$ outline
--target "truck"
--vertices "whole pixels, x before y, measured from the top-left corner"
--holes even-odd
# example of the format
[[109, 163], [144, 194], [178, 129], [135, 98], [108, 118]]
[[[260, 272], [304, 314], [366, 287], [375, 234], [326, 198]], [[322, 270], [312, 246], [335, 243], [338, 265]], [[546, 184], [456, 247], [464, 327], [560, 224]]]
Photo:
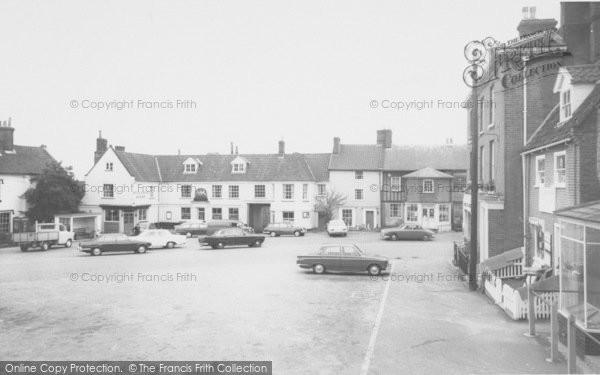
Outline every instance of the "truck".
[[13, 233], [13, 242], [18, 244], [23, 253], [31, 248], [40, 248], [45, 251], [53, 246], [62, 245], [65, 247], [71, 247], [74, 237], [74, 232], [68, 230], [63, 224], [47, 223], [42, 223], [40, 224], [36, 224], [34, 232]]

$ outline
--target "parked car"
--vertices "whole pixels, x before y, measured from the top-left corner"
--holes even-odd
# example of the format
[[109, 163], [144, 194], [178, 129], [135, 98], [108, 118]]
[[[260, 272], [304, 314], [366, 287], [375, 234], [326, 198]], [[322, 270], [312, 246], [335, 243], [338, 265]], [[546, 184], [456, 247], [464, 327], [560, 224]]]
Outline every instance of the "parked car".
[[312, 269], [314, 273], [321, 274], [328, 271], [339, 272], [367, 272], [371, 275], [378, 275], [383, 271], [387, 270], [392, 266], [387, 258], [379, 256], [366, 256], [364, 252], [357, 246], [353, 244], [325, 244], [314, 254], [297, 256], [297, 263], [299, 267], [305, 269]]
[[273, 237], [283, 235], [293, 235], [297, 237], [300, 236], [304, 236], [307, 232], [306, 228], [301, 227], [289, 222], [283, 222], [279, 223], [272, 223], [268, 224], [263, 231], [264, 234], [268, 234]]
[[165, 229], [147, 229], [134, 238], [139, 241], [145, 241], [150, 243], [152, 248], [172, 248], [176, 246], [185, 246], [187, 237]]
[[195, 221], [187, 221], [175, 226], [174, 231], [178, 234], [186, 235], [188, 238], [194, 236], [202, 235], [207, 234], [207, 222], [203, 220], [199, 220]]
[[211, 220], [207, 222], [207, 229], [206, 234], [211, 235], [218, 231], [222, 229], [231, 228], [240, 228], [244, 229], [247, 233], [254, 233], [254, 229], [245, 224], [240, 221], [236, 220]]
[[35, 225], [35, 231], [31, 232], [14, 233], [12, 237], [13, 242], [17, 243], [22, 251], [26, 251], [32, 247], [38, 247], [45, 251], [51, 247], [57, 245], [63, 245], [66, 247], [71, 247], [75, 234], [73, 231], [68, 231], [64, 224], [46, 223], [45, 223]]
[[347, 236], [348, 228], [346, 224], [343, 220], [335, 219], [337, 220], [332, 220], [328, 222], [327, 227], [326, 229], [330, 237], [331, 236], [337, 236], [335, 235]]
[[391, 228], [383, 229], [380, 234], [381, 238], [387, 240], [430, 240], [434, 238], [434, 232], [428, 229], [423, 228], [419, 225], [409, 224], [405, 224], [395, 228]]
[[214, 249], [220, 249], [226, 246], [237, 245], [246, 245], [250, 247], [260, 247], [265, 240], [265, 236], [251, 233], [249, 233], [242, 228], [236, 227], [221, 229], [209, 236], [204, 237], [203, 239], [199, 239], [200, 244], [210, 246]]
[[80, 243], [78, 247], [79, 251], [86, 252], [93, 256], [98, 256], [105, 252], [111, 252], [132, 251], [140, 254], [144, 253], [151, 247], [151, 243], [146, 241], [139, 241], [134, 237], [129, 237], [124, 234], [103, 234], [93, 241]]

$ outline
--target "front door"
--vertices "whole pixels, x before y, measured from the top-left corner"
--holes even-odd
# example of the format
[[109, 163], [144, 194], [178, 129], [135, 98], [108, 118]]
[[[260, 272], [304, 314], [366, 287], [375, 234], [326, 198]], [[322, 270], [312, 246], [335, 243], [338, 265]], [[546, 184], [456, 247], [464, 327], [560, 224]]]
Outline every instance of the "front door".
[[130, 235], [133, 233], [134, 223], [134, 215], [133, 211], [124, 211], [124, 224], [123, 233]]
[[366, 211], [366, 221], [365, 223], [368, 229], [370, 230], [374, 228], [374, 212], [372, 211]]
[[435, 214], [435, 206], [433, 205], [422, 205], [422, 226], [427, 229], [434, 228], [436, 227]]

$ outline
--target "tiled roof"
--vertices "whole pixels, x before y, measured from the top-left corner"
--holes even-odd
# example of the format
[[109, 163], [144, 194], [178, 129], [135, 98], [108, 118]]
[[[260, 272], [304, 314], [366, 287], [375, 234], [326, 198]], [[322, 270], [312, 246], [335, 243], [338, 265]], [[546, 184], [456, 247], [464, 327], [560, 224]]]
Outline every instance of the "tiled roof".
[[590, 202], [576, 206], [569, 207], [555, 211], [554, 214], [558, 216], [571, 218], [589, 222], [600, 223], [600, 201], [594, 201]]
[[[322, 181], [327, 179], [327, 165], [329, 161], [329, 154], [286, 154], [282, 158], [277, 154], [257, 154], [235, 155], [226, 154], [188, 155], [157, 155], [139, 154], [120, 151], [115, 151], [129, 173], [138, 181], [187, 182], [238, 181]], [[232, 173], [231, 162], [240, 155], [249, 162], [245, 173]], [[190, 157], [201, 162], [196, 173], [184, 173], [184, 161]]]
[[578, 83], [592, 83], [594, 84], [600, 80], [600, 66], [595, 64], [587, 64], [589, 65], [584, 65], [568, 66], [564, 68], [568, 71], [572, 78], [571, 83], [575, 84]]
[[304, 157], [314, 177], [315, 181], [327, 181], [329, 178], [329, 174], [328, 167], [331, 156], [328, 152], [327, 154], [304, 154]]
[[416, 170], [428, 167], [438, 170], [464, 170], [468, 169], [469, 161], [469, 153], [467, 145], [416, 146], [403, 145], [393, 147], [385, 150], [385, 155], [384, 170], [401, 170], [405, 171]]
[[152, 181], [160, 181], [160, 175], [156, 163], [155, 157], [151, 155], [145, 154], [133, 153], [115, 150], [116, 154], [127, 170], [137, 181], [143, 181], [147, 182]]
[[452, 178], [454, 177], [450, 175], [429, 167], [427, 167], [418, 170], [414, 172], [404, 175], [403, 178]]
[[599, 107], [600, 101], [600, 85], [596, 85], [592, 91], [579, 107], [575, 111], [570, 119], [560, 125], [559, 120], [559, 105], [555, 106], [540, 126], [533, 135], [523, 150], [527, 151], [557, 142], [569, 139], [573, 133], [573, 129], [583, 122], [592, 111]]
[[380, 170], [383, 166], [383, 147], [380, 145], [347, 145], [342, 144], [340, 147], [340, 152], [337, 154], [331, 154], [331, 160], [329, 166], [329, 170]]
[[15, 144], [13, 153], [0, 152], [0, 174], [11, 174], [26, 175], [39, 174], [42, 172], [49, 162], [55, 162], [56, 160], [48, 153], [44, 147], [19, 146]]

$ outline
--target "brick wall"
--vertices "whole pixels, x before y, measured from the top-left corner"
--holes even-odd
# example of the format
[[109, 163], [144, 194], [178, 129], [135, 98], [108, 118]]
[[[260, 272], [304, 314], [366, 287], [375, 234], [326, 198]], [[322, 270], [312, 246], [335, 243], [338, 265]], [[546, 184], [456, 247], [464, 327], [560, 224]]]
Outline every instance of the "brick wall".
[[505, 247], [505, 239], [506, 233], [502, 229], [505, 225], [505, 216], [502, 210], [489, 210], [488, 213], [488, 224], [490, 229], [489, 232], [488, 242], [489, 246], [489, 258], [500, 254], [507, 250]]

